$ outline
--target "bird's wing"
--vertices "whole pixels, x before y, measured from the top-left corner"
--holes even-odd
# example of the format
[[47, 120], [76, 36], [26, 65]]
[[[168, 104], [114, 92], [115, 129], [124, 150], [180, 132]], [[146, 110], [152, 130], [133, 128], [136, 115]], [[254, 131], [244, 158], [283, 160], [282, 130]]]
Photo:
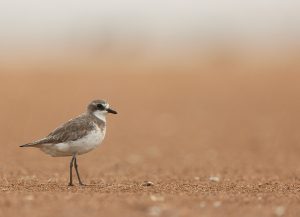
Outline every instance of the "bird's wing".
[[85, 136], [89, 133], [90, 130], [94, 130], [95, 126], [90, 118], [86, 116], [82, 115], [78, 117], [71, 120], [70, 120], [59, 127], [57, 128], [47, 136], [43, 142], [44, 143], [51, 143], [55, 144], [64, 142], [73, 141], [77, 140]]

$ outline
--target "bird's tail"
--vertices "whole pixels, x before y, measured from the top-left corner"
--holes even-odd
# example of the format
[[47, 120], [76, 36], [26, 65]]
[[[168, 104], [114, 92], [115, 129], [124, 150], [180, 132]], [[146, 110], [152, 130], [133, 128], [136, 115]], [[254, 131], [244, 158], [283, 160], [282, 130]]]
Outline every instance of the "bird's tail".
[[29, 143], [27, 144], [21, 145], [18, 147], [34, 147], [35, 145], [36, 144]]
[[37, 141], [30, 143], [25, 144], [23, 145], [18, 146], [20, 147], [37, 147], [42, 144], [48, 143], [49, 141], [49, 139], [48, 138], [45, 138], [41, 139]]

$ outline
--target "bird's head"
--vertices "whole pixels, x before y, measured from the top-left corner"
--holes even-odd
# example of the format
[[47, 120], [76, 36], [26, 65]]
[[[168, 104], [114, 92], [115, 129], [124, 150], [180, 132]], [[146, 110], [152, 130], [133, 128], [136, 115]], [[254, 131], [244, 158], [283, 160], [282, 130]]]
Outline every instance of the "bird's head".
[[104, 100], [94, 100], [89, 104], [87, 109], [88, 113], [92, 114], [99, 118], [100, 116], [103, 117], [109, 113], [116, 114], [118, 113], [115, 110], [111, 109], [109, 104]]

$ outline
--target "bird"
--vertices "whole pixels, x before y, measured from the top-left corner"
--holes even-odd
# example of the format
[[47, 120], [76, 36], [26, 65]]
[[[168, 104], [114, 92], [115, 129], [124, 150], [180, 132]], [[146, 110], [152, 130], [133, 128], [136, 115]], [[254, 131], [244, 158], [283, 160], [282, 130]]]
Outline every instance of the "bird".
[[72, 170], [74, 165], [79, 184], [84, 185], [80, 177], [78, 169], [77, 156], [87, 153], [91, 151], [101, 144], [104, 139], [106, 132], [106, 115], [109, 113], [113, 114], [117, 114], [116, 110], [111, 109], [109, 104], [104, 100], [94, 100], [89, 103], [85, 112], [61, 125], [50, 133], [49, 135], [43, 138], [30, 143], [24, 144], [19, 147], [30, 147], [39, 148], [43, 152], [53, 157], [64, 157], [71, 156], [69, 176], [69, 186], [73, 186]]

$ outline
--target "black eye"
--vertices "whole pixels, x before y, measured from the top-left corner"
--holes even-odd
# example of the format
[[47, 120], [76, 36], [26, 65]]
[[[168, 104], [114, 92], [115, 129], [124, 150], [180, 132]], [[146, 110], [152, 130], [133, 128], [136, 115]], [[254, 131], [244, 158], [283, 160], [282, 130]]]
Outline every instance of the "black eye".
[[103, 104], [97, 104], [97, 108], [100, 110], [104, 110], [105, 108]]

